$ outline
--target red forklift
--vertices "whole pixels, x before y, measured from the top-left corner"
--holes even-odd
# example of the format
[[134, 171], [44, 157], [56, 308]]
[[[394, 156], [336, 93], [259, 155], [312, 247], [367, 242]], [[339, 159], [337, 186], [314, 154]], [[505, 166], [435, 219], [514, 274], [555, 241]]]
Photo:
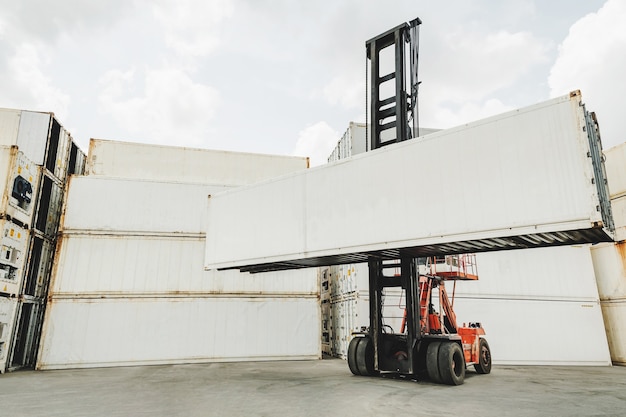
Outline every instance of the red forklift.
[[[458, 255], [453, 247], [446, 253], [434, 253], [424, 246], [419, 253], [408, 250], [401, 254], [400, 259], [389, 261], [372, 255], [368, 257], [370, 327], [356, 334], [348, 346], [348, 366], [354, 375], [372, 376], [388, 373], [429, 378], [432, 382], [458, 386], [463, 383], [467, 365], [473, 365], [477, 373], [486, 374], [491, 371], [491, 354], [481, 323], [459, 326], [453, 308], [453, 301], [448, 298], [445, 286], [445, 281], [475, 280], [478, 276], [468, 272], [470, 255]], [[369, 99], [372, 131], [367, 133], [369, 151], [419, 136], [417, 104], [418, 88], [419, 27], [422, 22], [417, 18], [408, 23], [404, 23], [366, 42], [369, 77]], [[383, 321], [383, 302], [386, 290], [392, 288], [401, 288], [405, 305], [403, 321], [399, 332], [390, 331]], [[409, 179], [397, 178], [406, 185], [407, 192], [412, 192]], [[385, 219], [375, 219], [381, 223]]]
[[[348, 364], [353, 375], [374, 376], [384, 372], [430, 378], [432, 382], [453, 385], [463, 384], [466, 366], [472, 365], [478, 374], [488, 374], [491, 370], [491, 354], [488, 342], [484, 337], [485, 331], [480, 323], [459, 326], [453, 308], [457, 280], [472, 281], [478, 279], [474, 254], [422, 258], [404, 258], [399, 261], [369, 261], [370, 306], [370, 327], [364, 331], [356, 333], [348, 348]], [[404, 313], [399, 333], [394, 332], [392, 327], [386, 324], [383, 316], [385, 292], [393, 287], [400, 287], [404, 296]], [[448, 297], [445, 282], [454, 282], [452, 297]]]

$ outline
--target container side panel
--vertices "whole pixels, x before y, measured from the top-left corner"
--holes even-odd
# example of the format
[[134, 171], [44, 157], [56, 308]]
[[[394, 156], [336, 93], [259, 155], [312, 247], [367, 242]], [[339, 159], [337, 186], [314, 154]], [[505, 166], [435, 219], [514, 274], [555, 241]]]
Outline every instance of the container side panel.
[[[490, 345], [494, 364], [527, 365], [610, 365], [611, 361], [599, 302], [581, 302], [522, 300], [501, 300], [477, 298], [460, 298], [455, 301], [454, 309], [458, 317], [463, 317], [463, 321], [480, 322], [485, 326], [487, 339]], [[537, 326], [548, 321], [551, 325]]]
[[4, 373], [7, 367], [7, 362], [9, 359], [9, 352], [13, 331], [15, 324], [18, 301], [14, 298], [0, 297], [0, 373]]
[[204, 233], [206, 229], [206, 203], [208, 195], [228, 189], [223, 186], [131, 180], [85, 176], [73, 178], [69, 186], [63, 230], [86, 230], [177, 233]]
[[44, 165], [46, 149], [48, 142], [48, 136], [51, 116], [47, 113], [43, 113], [27, 111], [22, 111], [21, 116], [17, 140], [17, 144], [27, 157], [38, 165]]
[[19, 128], [21, 110], [4, 109], [0, 109], [0, 145], [9, 146], [17, 145], [17, 139]]
[[71, 296], [76, 294], [97, 296], [102, 295], [125, 297], [135, 295], [168, 294], [172, 296], [192, 296], [196, 294], [279, 294], [296, 296], [301, 295], [317, 296], [319, 289], [317, 271], [313, 269], [290, 270], [255, 274], [241, 273], [235, 270], [223, 271], [205, 271], [203, 267], [204, 238], [171, 238], [143, 236], [112, 236], [62, 235], [57, 257], [55, 275], [50, 293], [54, 298]]
[[626, 196], [626, 143], [623, 143], [612, 148], [604, 152], [606, 159], [605, 165], [608, 181], [608, 185], [611, 199]]
[[626, 323], [626, 300], [611, 302], [602, 302], [602, 308], [612, 361], [617, 364], [626, 365], [626, 326], [623, 324]]
[[315, 298], [266, 299], [224, 298], [189, 298], [180, 300], [165, 299], [77, 300], [58, 301], [49, 306], [39, 354], [38, 368], [44, 369], [170, 363], [255, 360], [319, 359], [321, 350], [319, 301]]
[[91, 175], [137, 179], [148, 179], [158, 181], [167, 181], [237, 186], [271, 178], [307, 168], [308, 158], [244, 153], [142, 144], [92, 139], [88, 159], [87, 175]]
[[[210, 229], [207, 235], [207, 268], [245, 267], [264, 264], [277, 267], [289, 264], [302, 266], [341, 263], [342, 259], [374, 252], [379, 255], [397, 256], [400, 249], [415, 255], [422, 251], [467, 252], [459, 242], [471, 241], [473, 251], [520, 248], [611, 239], [610, 233], [603, 230], [580, 239], [564, 233], [598, 229], [602, 222], [592, 163], [588, 157], [589, 143], [584, 129], [585, 119], [579, 96], [567, 96], [505, 114], [390, 146], [290, 176], [216, 195], [209, 202]], [[220, 219], [219, 227], [212, 226]]]
[[613, 301], [626, 300], [626, 242], [622, 242], [617, 244], [605, 244], [595, 247], [591, 250], [593, 262], [600, 298], [602, 301]]

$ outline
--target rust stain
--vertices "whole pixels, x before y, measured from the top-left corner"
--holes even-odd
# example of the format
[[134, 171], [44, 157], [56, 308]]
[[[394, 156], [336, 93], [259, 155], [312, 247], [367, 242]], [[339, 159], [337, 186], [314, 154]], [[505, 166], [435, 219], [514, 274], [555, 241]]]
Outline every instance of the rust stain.
[[620, 257], [622, 264], [622, 268], [625, 272], [626, 270], [626, 242], [619, 242], [621, 243], [616, 243], [615, 245], [620, 256]]

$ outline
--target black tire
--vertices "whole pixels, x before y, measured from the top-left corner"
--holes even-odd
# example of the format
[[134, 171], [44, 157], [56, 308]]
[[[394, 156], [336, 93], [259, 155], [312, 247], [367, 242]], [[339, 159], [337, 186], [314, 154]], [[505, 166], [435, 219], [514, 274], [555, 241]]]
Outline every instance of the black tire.
[[463, 351], [460, 345], [455, 342], [443, 342], [440, 347], [438, 357], [440, 375], [443, 383], [450, 385], [461, 385], [464, 381], [466, 364]]
[[479, 346], [478, 363], [474, 364], [474, 367], [477, 373], [482, 374], [489, 374], [491, 370], [492, 362], [489, 344], [486, 340], [481, 338], [479, 342]]
[[431, 381], [435, 383], [442, 383], [441, 375], [440, 374], [438, 361], [441, 342], [437, 341], [430, 343], [427, 348], [426, 359], [426, 367], [428, 376]]
[[349, 368], [352, 373], [357, 376], [361, 375], [358, 369], [357, 362], [357, 349], [358, 345], [363, 338], [359, 337], [354, 337], [349, 344], [347, 357]]
[[375, 376], [376, 372], [374, 366], [374, 348], [372, 338], [366, 337], [361, 340], [356, 349], [356, 360], [357, 368], [361, 375], [366, 376]]

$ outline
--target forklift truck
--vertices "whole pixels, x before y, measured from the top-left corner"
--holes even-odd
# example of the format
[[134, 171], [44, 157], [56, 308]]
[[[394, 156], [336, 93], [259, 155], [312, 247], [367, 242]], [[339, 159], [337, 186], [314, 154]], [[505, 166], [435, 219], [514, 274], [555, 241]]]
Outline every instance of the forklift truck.
[[[466, 255], [455, 255], [438, 258], [436, 253], [415, 253], [405, 252], [396, 261], [388, 261], [372, 256], [368, 257], [370, 327], [364, 331], [356, 333], [348, 347], [348, 364], [353, 375], [374, 376], [384, 373], [393, 373], [421, 378], [427, 376], [432, 382], [458, 386], [463, 383], [467, 366], [472, 364], [479, 374], [488, 374], [491, 369], [491, 352], [481, 323], [458, 326], [452, 303], [445, 289], [445, 281], [478, 279], [476, 275], [470, 274], [460, 265]], [[366, 46], [368, 60], [371, 131], [367, 133], [369, 151], [419, 136], [417, 105], [418, 87], [419, 27], [422, 22], [418, 17], [367, 41]], [[400, 332], [390, 332], [383, 322], [383, 302], [385, 289], [394, 287], [402, 289], [405, 299], [405, 313]], [[392, 51], [393, 69], [387, 74], [381, 64], [381, 52], [387, 54]], [[456, 259], [457, 270], [440, 271], [441, 259], [446, 266]], [[407, 192], [413, 192], [408, 185]]]

